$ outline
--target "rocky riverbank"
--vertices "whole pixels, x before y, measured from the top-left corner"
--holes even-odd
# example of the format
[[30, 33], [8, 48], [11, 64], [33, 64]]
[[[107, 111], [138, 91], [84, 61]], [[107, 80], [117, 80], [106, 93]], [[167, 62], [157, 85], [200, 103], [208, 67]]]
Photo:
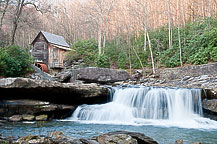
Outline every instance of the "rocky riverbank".
[[[173, 69], [168, 73], [168, 69], [164, 69], [153, 77], [151, 76], [143, 76], [138, 70], [131, 78], [126, 71], [120, 71], [101, 68], [82, 68], [74, 70], [70, 70], [60, 73], [56, 76], [56, 81], [37, 80], [28, 78], [4, 78], [0, 79], [0, 90], [1, 94], [0, 99], [0, 112], [1, 116], [0, 119], [15, 121], [23, 120], [25, 115], [32, 116], [35, 121], [37, 116], [46, 115], [46, 119], [49, 120], [55, 118], [64, 118], [70, 115], [78, 105], [85, 104], [97, 104], [106, 103], [109, 99], [109, 90], [100, 84], [107, 84], [115, 86], [120, 85], [124, 86], [129, 85], [136, 85], [160, 87], [170, 87], [193, 88], [198, 88], [203, 89], [202, 94], [204, 116], [212, 119], [217, 120], [217, 74], [211, 70], [217, 70], [217, 63], [214, 64], [197, 66], [191, 66], [178, 69]], [[180, 75], [176, 77], [172, 76], [177, 74]], [[20, 108], [25, 106], [25, 109]], [[94, 82], [96, 83], [89, 83]]]
[[67, 117], [71, 116], [76, 107], [76, 106], [65, 105], [53, 104], [49, 102], [38, 101], [34, 100], [4, 100], [0, 102], [0, 119], [3, 120], [12, 122], [27, 121], [45, 121], [53, 119], [63, 119]]
[[67, 84], [54, 81], [35, 80], [27, 78], [4, 78], [0, 80], [0, 90], [1, 94], [0, 97], [0, 119], [8, 121], [32, 121], [37, 120], [41, 121], [42, 120], [63, 119], [70, 116], [78, 105], [85, 104], [89, 104], [104, 103], [108, 101], [109, 95], [108, 97], [109, 90], [102, 86], [97, 84], [85, 84], [67, 83]]
[[122, 131], [112, 132], [93, 137], [94, 138], [88, 139], [76, 139], [69, 137], [65, 135], [61, 132], [57, 131], [53, 132], [52, 132], [47, 136], [42, 136], [30, 135], [23, 137], [17, 138], [19, 139], [14, 138], [12, 139], [8, 138], [4, 138], [0, 137], [0, 143], [5, 143], [16, 144], [20, 143], [31, 144], [76, 144], [158, 144], [158, 142], [151, 138], [141, 133], [130, 132]]
[[[59, 131], [55, 131], [50, 133], [50, 134], [46, 136], [42, 136], [32, 135], [30, 134], [26, 136], [17, 138], [10, 137], [10, 138], [2, 138], [0, 133], [0, 143], [5, 144], [9, 143], [12, 144], [21, 144], [19, 143], [26, 144], [157, 144], [159, 143], [152, 138], [145, 135], [141, 133], [134, 132], [120, 131], [106, 133], [98, 136], [93, 137], [90, 139], [82, 139], [84, 138], [76, 139], [67, 136], [63, 133]], [[181, 139], [175, 141], [174, 144], [182, 144], [185, 142]], [[196, 142], [192, 144], [201, 144], [200, 142]]]

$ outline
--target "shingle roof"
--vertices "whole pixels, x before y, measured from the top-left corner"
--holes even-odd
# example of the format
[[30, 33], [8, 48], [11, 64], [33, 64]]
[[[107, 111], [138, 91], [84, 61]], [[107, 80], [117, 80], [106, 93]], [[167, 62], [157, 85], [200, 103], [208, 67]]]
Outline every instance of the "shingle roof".
[[53, 44], [66, 47], [71, 47], [69, 45], [65, 40], [63, 36], [61, 36], [57, 35], [42, 31], [40, 31], [44, 36], [48, 42]]

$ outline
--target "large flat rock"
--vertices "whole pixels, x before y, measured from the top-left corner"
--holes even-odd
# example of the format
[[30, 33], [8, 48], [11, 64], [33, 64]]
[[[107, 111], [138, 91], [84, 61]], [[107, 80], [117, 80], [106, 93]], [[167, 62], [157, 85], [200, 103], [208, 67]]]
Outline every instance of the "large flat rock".
[[192, 65], [183, 67], [175, 68], [170, 68], [158, 69], [157, 72], [158, 73], [160, 78], [163, 79], [173, 80], [176, 79], [180, 79], [186, 76], [199, 77], [197, 76], [206, 75], [216, 75], [217, 71], [217, 62], [213, 63], [200, 65]]
[[129, 79], [130, 79], [130, 75], [125, 71], [121, 70], [117, 70], [105, 68], [91, 67], [86, 67], [84, 68], [72, 69], [65, 71], [61, 73], [57, 76], [57, 80], [63, 82], [67, 82], [71, 81], [72, 82], [76, 80], [80, 80], [85, 82], [86, 83], [93, 83], [91, 82], [104, 84], [111, 83], [121, 81], [125, 81]]
[[68, 84], [53, 81], [49, 81], [35, 80], [27, 78], [2, 78], [4, 79], [0, 79], [0, 90], [1, 94], [0, 96], [0, 100], [13, 99], [26, 99], [39, 100], [51, 102], [59, 104], [66, 104], [77, 105], [87, 103], [87, 104], [96, 103], [101, 103], [106, 101], [108, 97], [108, 90], [102, 86], [95, 84], [80, 84], [66, 83]]
[[75, 110], [76, 106], [62, 105], [53, 104], [49, 102], [40, 101], [32, 100], [2, 100], [4, 101], [0, 101], [0, 119], [4, 119], [7, 120], [11, 117], [22, 117], [23, 120], [30, 120], [30, 121], [35, 119], [35, 117], [42, 115], [47, 115], [48, 117], [48, 119], [62, 119], [67, 117], [71, 115], [74, 110]]

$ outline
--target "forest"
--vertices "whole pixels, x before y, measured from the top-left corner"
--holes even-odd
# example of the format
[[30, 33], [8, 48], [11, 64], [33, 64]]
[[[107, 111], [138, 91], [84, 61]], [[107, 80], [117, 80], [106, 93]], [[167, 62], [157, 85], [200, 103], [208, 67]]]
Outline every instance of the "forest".
[[[66, 57], [66, 61], [70, 62], [79, 60], [80, 59], [84, 61], [84, 66], [92, 66], [107, 67], [117, 69], [144, 69], [146, 66], [152, 68], [154, 74], [157, 68], [166, 67], [174, 67], [183, 66], [191, 64], [204, 64], [217, 61], [217, 0], [79, 0], [63, 0], [59, 1], [30, 0], [0, 0], [0, 75], [9, 76], [22, 75], [23, 73], [16, 74], [17, 63], [20, 63], [20, 71], [28, 71], [27, 63], [19, 62], [25, 59], [14, 59], [14, 56], [10, 49], [16, 49], [26, 57], [25, 62], [31, 63], [33, 59], [25, 54], [32, 48], [30, 44], [40, 30], [45, 31], [63, 36], [71, 46], [72, 50]], [[10, 60], [12, 66], [6, 66]]]

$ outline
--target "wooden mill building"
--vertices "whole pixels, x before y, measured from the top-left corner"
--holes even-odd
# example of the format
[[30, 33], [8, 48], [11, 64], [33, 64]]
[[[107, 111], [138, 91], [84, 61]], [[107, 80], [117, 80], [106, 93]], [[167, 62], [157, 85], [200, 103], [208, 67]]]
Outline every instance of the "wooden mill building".
[[37, 63], [45, 64], [49, 69], [60, 69], [64, 67], [63, 61], [65, 56], [66, 52], [72, 50], [69, 48], [69, 44], [65, 41], [64, 37], [46, 32], [42, 31], [40, 31], [36, 37], [31, 44], [32, 44], [33, 48], [32, 49], [32, 55], [35, 59]]

